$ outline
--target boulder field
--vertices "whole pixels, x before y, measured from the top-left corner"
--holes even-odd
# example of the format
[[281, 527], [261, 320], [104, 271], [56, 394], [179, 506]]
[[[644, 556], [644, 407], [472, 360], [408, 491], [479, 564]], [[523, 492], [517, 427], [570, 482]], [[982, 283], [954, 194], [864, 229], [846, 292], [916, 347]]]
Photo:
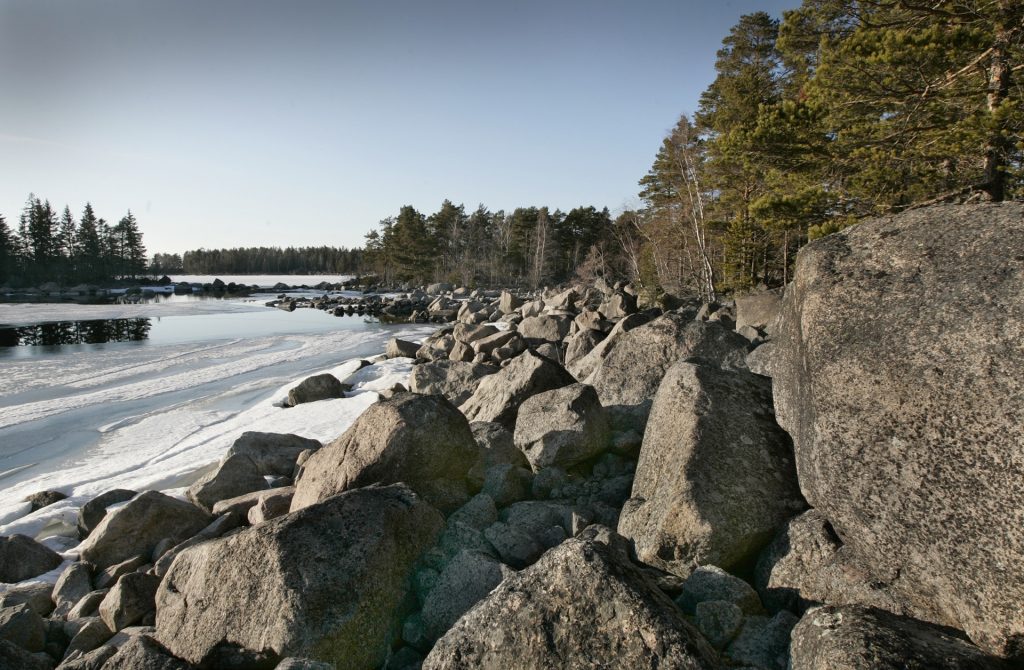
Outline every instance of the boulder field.
[[[1024, 204], [938, 206], [866, 221], [809, 244], [798, 254], [790, 286], [715, 304], [664, 298], [654, 307], [629, 284], [562, 287], [542, 292], [483, 292], [432, 284], [418, 299], [430, 317], [452, 320], [422, 342], [391, 341], [385, 355], [416, 359], [408, 384], [384, 393], [337, 440], [324, 444], [292, 435], [246, 433], [181, 497], [114, 489], [82, 505], [77, 555], [58, 555], [31, 536], [0, 537], [0, 627], [0, 668], [121, 669], [338, 669], [603, 668], [822, 670], [1015, 668], [1024, 664], [1024, 277]], [[312, 404], [350, 392], [343, 380], [319, 374], [298, 385], [286, 404]], [[54, 585], [33, 580], [70, 559]]]

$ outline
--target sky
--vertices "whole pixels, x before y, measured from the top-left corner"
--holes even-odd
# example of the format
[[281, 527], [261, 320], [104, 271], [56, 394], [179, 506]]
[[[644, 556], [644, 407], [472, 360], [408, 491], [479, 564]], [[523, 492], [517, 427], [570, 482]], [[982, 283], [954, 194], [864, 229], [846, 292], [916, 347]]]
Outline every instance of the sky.
[[762, 10], [777, 16], [799, 2], [623, 0], [411, 0], [346, 1], [338, 0], [0, 0], [0, 213], [14, 226], [30, 192], [79, 216], [86, 201], [106, 220], [114, 223], [130, 209], [137, 217], [149, 253], [241, 246], [360, 246], [367, 231], [408, 203], [429, 215], [447, 198], [472, 210], [482, 203], [492, 210], [546, 205], [553, 209], [592, 205], [616, 211], [637, 204], [638, 181], [648, 170], [664, 136], [682, 113], [692, 113], [714, 74], [715, 51], [741, 14]]

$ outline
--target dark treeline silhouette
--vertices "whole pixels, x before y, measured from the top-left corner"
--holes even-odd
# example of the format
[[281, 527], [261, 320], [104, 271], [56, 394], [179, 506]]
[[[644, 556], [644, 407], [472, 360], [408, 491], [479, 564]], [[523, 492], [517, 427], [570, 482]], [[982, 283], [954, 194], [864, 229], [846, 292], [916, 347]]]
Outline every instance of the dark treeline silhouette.
[[76, 220], [67, 205], [59, 216], [49, 201], [30, 194], [19, 220], [15, 231], [0, 214], [0, 284], [31, 285], [52, 281], [66, 286], [76, 284], [138, 277], [146, 272], [147, 258], [142, 235], [134, 216], [130, 211], [113, 226], [96, 216], [90, 203], [86, 204], [80, 219]]
[[[319, 247], [259, 247], [186, 251], [181, 257], [173, 254], [158, 254], [154, 259], [153, 271], [162, 273], [180, 271], [189, 274], [314, 274], [318, 273], [339, 274], [356, 274], [360, 272], [363, 254], [363, 250], [323, 246]], [[181, 263], [179, 268], [162, 269], [176, 263]]]
[[27, 346], [48, 346], [74, 344], [93, 344], [111, 342], [140, 341], [147, 339], [151, 328], [151, 320], [147, 318], [96, 320], [48, 323], [8, 328], [0, 328], [0, 347]]

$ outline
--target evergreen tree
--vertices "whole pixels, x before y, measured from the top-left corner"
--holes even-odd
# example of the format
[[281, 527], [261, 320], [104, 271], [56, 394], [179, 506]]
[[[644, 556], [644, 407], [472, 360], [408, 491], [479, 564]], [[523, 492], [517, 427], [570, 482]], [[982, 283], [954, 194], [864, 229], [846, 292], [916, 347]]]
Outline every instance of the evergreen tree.
[[90, 203], [86, 203], [80, 222], [75, 248], [75, 265], [79, 278], [84, 281], [95, 281], [101, 278], [103, 259], [103, 245], [100, 237], [98, 220]]
[[0, 215], [0, 283], [5, 282], [15, 274], [16, 270], [16, 256], [15, 243], [13, 232], [8, 225], [3, 215]]

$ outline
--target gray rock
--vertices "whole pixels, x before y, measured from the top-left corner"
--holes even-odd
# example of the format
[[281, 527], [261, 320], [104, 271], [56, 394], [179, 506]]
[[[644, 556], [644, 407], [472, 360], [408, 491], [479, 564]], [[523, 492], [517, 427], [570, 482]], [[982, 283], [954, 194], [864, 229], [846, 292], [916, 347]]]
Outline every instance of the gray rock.
[[77, 629], [71, 637], [64, 658], [71, 658], [75, 652], [86, 653], [93, 651], [105, 643], [112, 637], [113, 633], [99, 617], [80, 620]]
[[488, 496], [499, 506], [506, 506], [525, 499], [529, 497], [533, 475], [529, 469], [508, 464], [498, 464], [489, 468], [486, 472], [482, 492]]
[[60, 555], [28, 536], [17, 534], [16, 535], [0, 537], [0, 582], [13, 583], [36, 577], [56, 568], [63, 562]]
[[226, 453], [225, 458], [237, 455], [247, 456], [253, 461], [260, 475], [269, 476], [276, 475], [292, 477], [298, 457], [303, 451], [310, 450], [315, 451], [323, 447], [319, 441], [301, 437], [297, 435], [257, 432], [248, 431], [242, 434], [232, 445]]
[[[269, 492], [266, 490], [259, 490], [237, 496], [219, 501], [214, 504], [212, 510], [212, 514], [218, 516], [230, 513], [236, 514], [241, 518], [246, 518], [250, 509], [258, 503], [260, 498]], [[171, 548], [165, 546], [165, 550]]]
[[772, 372], [779, 422], [794, 438], [801, 487], [809, 503], [830, 521], [849, 552], [876, 582], [892, 585], [909, 609], [930, 620], [964, 630], [980, 648], [1001, 655], [1021, 653], [1024, 624], [1024, 526], [1006, 520], [1024, 509], [1024, 465], [1020, 458], [1024, 432], [1024, 360], [1016, 344], [1024, 337], [1024, 298], [1019, 281], [1024, 254], [1024, 202], [969, 206], [938, 206], [867, 221], [809, 244], [798, 255], [793, 282], [786, 291]]
[[774, 329], [773, 325], [781, 313], [782, 299], [781, 291], [771, 290], [739, 296], [736, 297], [736, 330], [739, 331], [747, 326], [770, 335]]
[[567, 335], [572, 321], [570, 317], [546, 315], [527, 317], [518, 325], [518, 333], [531, 345], [538, 346], [547, 343], [560, 343]]
[[464, 616], [437, 643], [424, 662], [423, 670], [490, 669], [517, 668], [525, 670], [558, 667], [644, 668], [718, 668], [716, 654], [665, 595], [658, 590], [628, 560], [623, 543], [610, 536], [612, 546], [599, 540], [595, 529], [562, 544], [530, 568], [508, 578]]
[[256, 505], [248, 510], [247, 517], [249, 524], [254, 525], [288, 514], [295, 491], [295, 487], [283, 487], [262, 493]]
[[749, 568], [787, 520], [807, 507], [800, 496], [789, 437], [775, 424], [769, 380], [747, 372], [726, 370], [699, 362], [683, 361], [673, 366], [665, 376], [654, 403], [637, 466], [631, 498], [623, 508], [617, 531], [634, 541], [637, 556], [643, 561], [685, 577], [695, 565], [711, 563], [728, 570]]
[[425, 340], [423, 344], [416, 351], [416, 358], [427, 361], [434, 361], [448, 358], [449, 352], [454, 348], [455, 342], [454, 338], [450, 332], [444, 332], [444, 334], [431, 336]]
[[291, 509], [299, 510], [340, 492], [374, 483], [404, 482], [431, 504], [446, 512], [452, 511], [469, 499], [465, 489], [465, 478], [477, 455], [477, 447], [465, 417], [442, 397], [402, 393], [368, 408], [342, 436], [310, 457], [297, 483]]
[[182, 542], [176, 544], [157, 561], [153, 568], [153, 573], [161, 577], [165, 575], [179, 553], [190, 547], [211, 539], [215, 539], [241, 526], [242, 520], [236, 512], [227, 512], [218, 517], [199, 532]]
[[523, 300], [513, 295], [507, 291], [502, 291], [499, 301], [499, 310], [504, 314], [508, 314], [518, 310], [523, 305]]
[[449, 359], [453, 361], [470, 362], [474, 362], [475, 354], [471, 345], [458, 341], [456, 341], [449, 353]]
[[124, 643], [103, 667], [103, 670], [191, 670], [192, 666], [178, 658], [174, 657], [168, 650], [151, 637], [144, 635], [132, 636], [125, 644]]
[[155, 610], [155, 595], [161, 580], [158, 576], [137, 572], [124, 575], [109, 591], [99, 606], [99, 615], [110, 630], [116, 632], [141, 621], [145, 615]]
[[415, 358], [421, 345], [411, 342], [392, 337], [388, 342], [386, 346], [386, 356], [388, 359], [402, 357]]
[[431, 284], [427, 286], [426, 291], [427, 295], [434, 296], [452, 292], [453, 286], [449, 283], [441, 282], [439, 283]]
[[455, 406], [460, 405], [471, 396], [483, 378], [498, 371], [498, 367], [451, 360], [439, 360], [414, 366], [410, 380], [410, 390], [415, 393], [430, 395], [431, 394], [442, 395]]
[[441, 573], [434, 587], [425, 600], [421, 614], [426, 633], [431, 641], [440, 637], [452, 627], [458, 619], [474, 605], [485, 597], [506, 578], [516, 573], [489, 555], [473, 551], [461, 551], [447, 565]]
[[376, 667], [382, 663], [398, 629], [409, 594], [409, 576], [417, 559], [436, 539], [443, 525], [442, 516], [403, 485], [366, 487], [341, 493], [305, 509], [214, 541], [203, 543], [181, 552], [157, 591], [157, 638], [176, 655], [197, 664], [223, 641], [245, 649], [308, 657], [350, 667]]
[[28, 496], [25, 501], [31, 503], [31, 511], [34, 512], [67, 498], [67, 495], [59, 491], [45, 490]]
[[853, 670], [1010, 670], [1004, 661], [987, 655], [962, 637], [959, 632], [878, 610], [855, 606], [827, 606], [809, 610], [791, 632], [791, 670], [831, 670], [839, 668]]
[[[537, 354], [549, 359], [557, 363], [561, 363], [561, 358], [559, 346], [555, 343], [548, 342], [535, 346], [534, 350]], [[509, 358], [513, 357], [516, 353], [510, 352]]]
[[748, 617], [733, 641], [726, 649], [726, 653], [734, 663], [748, 665], [766, 670], [787, 670], [789, 663], [790, 635], [799, 618], [787, 611], [782, 611], [772, 617], [756, 616]]
[[58, 579], [53, 588], [52, 597], [58, 617], [64, 616], [84, 597], [93, 590], [90, 566], [79, 561], [68, 566]]
[[117, 564], [110, 566], [99, 573], [96, 578], [94, 586], [98, 589], [104, 589], [113, 585], [124, 575], [135, 571], [140, 567], [148, 563], [148, 557], [143, 555], [139, 555]]
[[735, 604], [727, 601], [710, 600], [698, 603], [695, 609], [695, 617], [694, 622], [698, 629], [713, 647], [719, 650], [723, 649], [735, 636], [742, 624], [744, 618], [742, 610]]
[[452, 334], [457, 343], [462, 343], [466, 345], [470, 345], [477, 340], [493, 335], [499, 332], [494, 326], [486, 325], [476, 325], [461, 323], [455, 325]]
[[0, 640], [5, 640], [15, 644], [30, 652], [38, 652], [43, 651], [46, 641], [46, 625], [44, 619], [26, 604], [22, 604], [0, 610]]
[[569, 337], [566, 342], [566, 351], [564, 356], [564, 360], [566, 367], [571, 369], [574, 364], [583, 358], [588, 354], [606, 338], [606, 334], [601, 331], [590, 328], [586, 328]]
[[758, 346], [748, 353], [746, 360], [746, 364], [751, 372], [768, 377], [773, 377], [773, 363], [775, 358], [776, 344], [769, 342]]
[[576, 380], [558, 364], [528, 350], [512, 360], [510, 364], [499, 372], [483, 379], [472, 396], [459, 408], [470, 421], [497, 422], [509, 428], [514, 427], [520, 405], [528, 398], [538, 393], [569, 385]]
[[112, 505], [130, 500], [136, 496], [137, 492], [125, 489], [115, 489], [106, 492], [84, 504], [79, 510], [77, 523], [81, 539], [85, 539], [105, 516], [107, 507]]
[[99, 589], [91, 592], [79, 600], [75, 606], [68, 612], [66, 617], [68, 621], [97, 616], [99, 606], [110, 589]]
[[175, 499], [155, 491], [149, 491], [140, 495], [112, 514], [105, 516], [88, 538], [79, 547], [81, 558], [103, 569], [137, 555], [151, 554], [157, 543], [166, 538], [171, 538], [177, 542], [187, 539], [203, 529], [213, 519], [205, 511], [187, 502]]
[[494, 501], [487, 494], [477, 494], [468, 502], [449, 516], [448, 523], [461, 522], [479, 530], [484, 529], [498, 520], [498, 513]]
[[584, 381], [595, 371], [627, 332], [649, 322], [654, 317], [649, 313], [637, 313], [619, 320], [605, 338], [591, 349], [587, 354], [567, 364], [568, 370], [577, 380]]
[[489, 355], [499, 348], [507, 345], [520, 337], [518, 333], [514, 331], [501, 331], [485, 337], [477, 339], [472, 342], [472, 347], [475, 353]]
[[73, 656], [65, 659], [57, 668], [57, 670], [102, 670], [106, 662], [117, 652], [117, 648], [111, 645], [105, 644], [89, 652], [85, 653], [76, 652]]
[[601, 312], [611, 319], [619, 319], [634, 313], [637, 311], [637, 302], [636, 297], [623, 291], [616, 292], [603, 303], [600, 308]]
[[880, 608], [899, 614], [911, 614], [886, 585], [872, 582], [870, 575], [853, 561], [828, 522], [818, 510], [809, 510], [789, 521], [772, 543], [761, 553], [755, 572], [755, 583], [765, 605], [772, 611], [786, 609], [801, 614], [811, 606], [826, 604], [836, 605], [857, 604]]
[[526, 399], [519, 408], [514, 437], [516, 446], [524, 453], [535, 472], [547, 467], [569, 468], [598, 456], [610, 446], [611, 432], [609, 421], [593, 387], [583, 384], [572, 384], [564, 387], [536, 394]]
[[471, 484], [478, 488], [483, 486], [487, 471], [497, 465], [509, 465], [528, 468], [529, 464], [524, 454], [515, 446], [513, 433], [500, 424], [491, 422], [471, 422], [470, 428], [479, 450], [477, 459], [470, 471], [468, 477]]
[[198, 506], [211, 512], [213, 507], [219, 501], [233, 498], [250, 492], [267, 489], [268, 484], [251, 458], [247, 455], [237, 454], [225, 457], [214, 471], [204, 476], [190, 486], [187, 492], [188, 499]]
[[328, 373], [307, 377], [296, 386], [289, 390], [287, 402], [292, 407], [302, 404], [321, 400], [342, 398], [349, 388], [334, 376]]
[[52, 661], [48, 662], [38, 655], [27, 651], [17, 645], [6, 640], [0, 640], [0, 668], [15, 670], [50, 670], [53, 668]]
[[620, 340], [585, 381], [594, 386], [602, 403], [614, 417], [616, 428], [643, 431], [653, 399], [667, 370], [675, 363], [692, 357], [704, 359], [726, 369], [745, 370], [745, 359], [749, 342], [745, 338], [719, 324], [694, 321], [689, 313], [672, 312], [623, 334]]
[[290, 657], [282, 660], [276, 667], [275, 670], [336, 670], [336, 665], [322, 662], [306, 658], [298, 658]]
[[22, 604], [26, 604], [38, 614], [43, 617], [49, 616], [55, 607], [52, 597], [54, 586], [46, 583], [30, 583], [12, 587], [0, 593], [0, 608], [11, 607]]
[[711, 601], [723, 601], [732, 603], [738, 606], [745, 615], [762, 614], [763, 608], [757, 593], [750, 585], [741, 579], [726, 572], [717, 566], [707, 565], [698, 568], [683, 582], [681, 592], [676, 602], [685, 613], [694, 614], [699, 603]]

